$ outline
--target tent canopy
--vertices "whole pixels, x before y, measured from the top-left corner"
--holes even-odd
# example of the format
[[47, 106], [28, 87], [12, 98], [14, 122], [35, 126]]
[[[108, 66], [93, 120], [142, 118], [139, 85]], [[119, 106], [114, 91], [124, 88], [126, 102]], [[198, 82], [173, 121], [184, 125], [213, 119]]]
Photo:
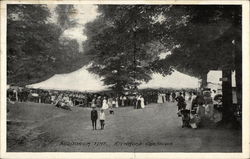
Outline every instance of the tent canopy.
[[[108, 90], [108, 86], [105, 86], [101, 80], [99, 76], [92, 74], [87, 71], [87, 66], [84, 67], [74, 72], [66, 74], [57, 74], [45, 81], [27, 86], [27, 87], [31, 88], [50, 89], [60, 90], [89, 91], [101, 91]], [[179, 72], [178, 71], [174, 71], [171, 75], [165, 77], [160, 74], [154, 73], [152, 76], [152, 80], [151, 80], [147, 83], [142, 83], [139, 87], [139, 89], [152, 88], [178, 88], [176, 89], [185, 88], [198, 88], [198, 79]]]
[[57, 74], [45, 81], [27, 86], [27, 87], [32, 88], [50, 89], [61, 90], [83, 91], [99, 91], [108, 90], [108, 87], [103, 85], [103, 83], [100, 78], [96, 75], [92, 74], [87, 71], [86, 66], [76, 71], [66, 74]]
[[150, 88], [174, 88], [178, 89], [185, 88], [198, 88], [199, 86], [198, 78], [192, 77], [188, 75], [182, 73], [178, 71], [174, 70], [174, 72], [170, 75], [164, 77], [163, 75], [156, 73], [155, 72], [152, 76], [152, 80], [151, 80], [147, 83], [142, 83], [139, 87], [139, 89]]

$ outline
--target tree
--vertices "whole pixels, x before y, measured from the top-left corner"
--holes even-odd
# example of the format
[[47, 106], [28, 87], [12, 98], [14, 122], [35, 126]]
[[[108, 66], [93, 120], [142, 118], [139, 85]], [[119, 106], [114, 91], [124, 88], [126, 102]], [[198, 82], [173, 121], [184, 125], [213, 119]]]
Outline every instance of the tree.
[[[152, 6], [130, 5], [128, 6], [99, 6], [99, 10], [102, 15], [94, 22], [87, 26], [87, 32], [88, 40], [85, 47], [89, 54], [94, 56], [93, 61], [94, 67], [90, 68], [91, 71], [103, 76], [106, 84], [118, 83], [118, 81], [107, 82], [112, 78], [116, 79], [120, 77], [122, 78], [131, 77], [129, 72], [134, 72], [126, 67], [127, 72], [122, 72], [118, 69], [119, 74], [116, 77], [108, 73], [112, 72], [109, 66], [117, 66], [113, 68], [119, 68], [119, 64], [128, 67], [133, 67], [132, 61], [137, 61], [133, 63], [136, 67], [139, 63], [145, 59], [136, 59], [148, 55], [151, 59], [148, 63], [147, 67], [141, 67], [146, 71], [150, 71], [144, 75], [149, 75], [153, 72], [158, 72], [164, 75], [168, 75], [174, 68], [184, 73], [203, 79], [203, 85], [206, 85], [206, 76], [209, 70], [223, 70], [223, 77], [227, 77], [228, 81], [223, 82], [223, 104], [225, 108], [224, 117], [232, 116], [230, 109], [232, 97], [230, 85], [230, 77], [231, 71], [236, 69], [237, 79], [237, 86], [241, 89], [240, 77], [241, 67], [241, 6], [235, 6], [212, 5], [202, 6], [198, 5], [166, 6]], [[171, 51], [171, 54], [165, 59], [154, 58], [146, 51], [142, 49], [143, 44], [154, 44], [154, 42], [164, 44], [164, 51]], [[109, 57], [115, 58], [118, 65], [108, 62]], [[143, 53], [143, 56], [134, 57], [136, 60], [129, 58], [134, 54]], [[127, 80], [123, 83], [132, 83]], [[124, 77], [119, 75], [128, 74]], [[155, 56], [159, 55], [159, 51]]]
[[74, 5], [57, 5], [57, 8], [56, 6], [55, 10], [57, 14], [57, 23], [60, 27], [61, 25], [62, 30], [65, 30], [72, 27], [76, 26], [77, 23], [75, 19], [71, 18], [71, 16], [75, 15], [76, 11], [77, 12], [75, 8], [74, 9]]
[[[198, 77], [202, 75], [202, 74], [206, 74], [208, 70], [214, 69], [218, 69], [230, 62], [226, 61], [219, 60], [226, 55], [225, 51], [219, 50], [217, 45], [219, 45], [223, 42], [218, 40], [223, 37], [230, 29], [232, 22], [228, 19], [225, 18], [225, 8], [222, 6], [172, 6], [168, 12], [163, 12], [167, 20], [173, 11], [173, 13], [177, 12], [182, 14], [177, 15], [183, 20], [178, 20], [182, 22], [181, 23], [176, 20], [170, 23], [175, 23], [178, 25], [174, 25], [166, 31], [163, 30], [162, 37], [163, 40], [162, 43], [168, 45], [169, 41], [173, 43], [171, 48], [172, 54], [162, 61], [170, 63], [179, 69], [183, 69], [192, 75]], [[232, 47], [230, 40], [230, 44], [225, 43], [225, 46], [230, 46], [229, 51]], [[168, 21], [166, 21], [161, 25], [169, 26]], [[207, 17], [205, 18], [199, 18], [201, 17]]]
[[[69, 39], [64, 39], [68, 43], [61, 43], [61, 36], [63, 32], [62, 27], [54, 23], [49, 22], [50, 12], [46, 5], [11, 5], [13, 4], [7, 6], [7, 79], [7, 83], [13, 85], [23, 86], [45, 80], [57, 73], [67, 73], [75, 70], [86, 64], [86, 58], [84, 58], [83, 53], [80, 53], [76, 42]], [[71, 53], [75, 53], [73, 57]]]
[[[205, 77], [202, 79], [206, 79], [206, 75], [209, 70], [222, 70], [223, 74], [223, 79], [227, 79], [223, 83], [223, 105], [224, 109], [223, 116], [223, 121], [228, 121], [233, 117], [232, 104], [231, 72], [231, 71], [236, 70], [237, 93], [238, 101], [241, 101], [241, 91], [242, 87], [241, 80], [241, 57], [242, 59], [241, 50], [241, 6], [221, 6], [186, 6], [180, 7], [176, 6], [171, 9], [175, 10], [180, 10], [184, 13], [182, 16], [185, 20], [185, 24], [173, 31], [172, 38], [178, 47], [174, 48], [171, 55], [162, 61], [169, 63], [177, 69], [189, 73], [198, 77]], [[165, 14], [166, 18], [169, 14]], [[207, 18], [200, 18], [205, 17]]]
[[150, 15], [144, 16], [144, 12], [152, 10], [151, 6], [146, 7], [133, 5], [128, 6], [110, 5], [103, 5], [98, 7], [100, 14], [98, 18], [92, 22], [87, 24], [84, 31], [88, 38], [84, 45], [84, 49], [86, 54], [92, 57], [91, 60], [92, 65], [89, 69], [89, 71], [97, 74], [103, 78], [104, 84], [108, 85], [117, 92], [121, 92], [125, 89], [134, 89], [139, 85], [141, 81], [150, 81], [152, 70], [150, 66], [151, 63], [164, 48], [165, 47], [154, 47], [162, 45], [158, 42], [153, 40], [150, 31], [152, 26], [148, 22], [153, 20]]

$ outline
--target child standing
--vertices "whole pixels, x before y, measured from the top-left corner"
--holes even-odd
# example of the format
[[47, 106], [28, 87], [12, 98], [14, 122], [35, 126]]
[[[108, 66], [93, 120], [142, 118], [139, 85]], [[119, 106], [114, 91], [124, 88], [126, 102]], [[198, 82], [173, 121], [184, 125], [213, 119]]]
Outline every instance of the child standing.
[[104, 109], [101, 109], [100, 114], [100, 118], [99, 116], [101, 128], [102, 131], [104, 129], [105, 121], [105, 116]]
[[96, 107], [92, 107], [91, 116], [92, 124], [93, 130], [96, 130], [96, 122], [98, 118], [98, 114], [96, 109], [94, 108]]
[[113, 98], [112, 103], [112, 104], [109, 111], [110, 111], [110, 114], [114, 114], [114, 112], [113, 108], [115, 108], [116, 104], [115, 98]]

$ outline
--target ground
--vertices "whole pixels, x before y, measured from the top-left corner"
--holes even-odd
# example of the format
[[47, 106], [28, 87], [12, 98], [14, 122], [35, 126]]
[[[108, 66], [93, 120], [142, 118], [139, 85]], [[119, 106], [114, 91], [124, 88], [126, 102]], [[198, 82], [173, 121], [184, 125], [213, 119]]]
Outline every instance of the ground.
[[[140, 109], [134, 110], [133, 107], [115, 108], [115, 115], [110, 115], [106, 110], [106, 122], [104, 130], [92, 130], [90, 118], [90, 108], [81, 108], [75, 107], [70, 111], [57, 108], [49, 104], [25, 103], [8, 104], [9, 112], [7, 118], [8, 122], [7, 127], [7, 151], [10, 152], [241, 152], [241, 130], [224, 129], [211, 126], [206, 126], [199, 129], [181, 128], [181, 119], [177, 117], [176, 110], [176, 103], [154, 104], [146, 105], [146, 109]], [[98, 121], [98, 129], [101, 127]]]

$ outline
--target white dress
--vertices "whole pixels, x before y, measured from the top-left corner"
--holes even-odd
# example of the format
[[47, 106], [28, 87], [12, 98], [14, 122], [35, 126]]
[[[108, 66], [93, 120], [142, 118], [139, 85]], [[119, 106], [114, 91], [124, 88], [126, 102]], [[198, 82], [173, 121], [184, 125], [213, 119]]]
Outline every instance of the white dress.
[[112, 106], [113, 99], [111, 98], [109, 98], [107, 102], [108, 102], [108, 107], [111, 108]]
[[157, 103], [163, 103], [162, 96], [162, 94], [158, 94], [158, 98]]
[[145, 108], [144, 99], [143, 97], [140, 98], [141, 102], [141, 107], [142, 109]]
[[96, 107], [95, 100], [94, 98], [91, 103], [91, 107]]
[[115, 101], [116, 105], [116, 108], [120, 107], [119, 106], [118, 99], [117, 97]]
[[102, 109], [108, 109], [109, 107], [106, 99], [103, 100]]
[[186, 109], [189, 110], [191, 110], [192, 104], [193, 103], [190, 103], [186, 105]]

